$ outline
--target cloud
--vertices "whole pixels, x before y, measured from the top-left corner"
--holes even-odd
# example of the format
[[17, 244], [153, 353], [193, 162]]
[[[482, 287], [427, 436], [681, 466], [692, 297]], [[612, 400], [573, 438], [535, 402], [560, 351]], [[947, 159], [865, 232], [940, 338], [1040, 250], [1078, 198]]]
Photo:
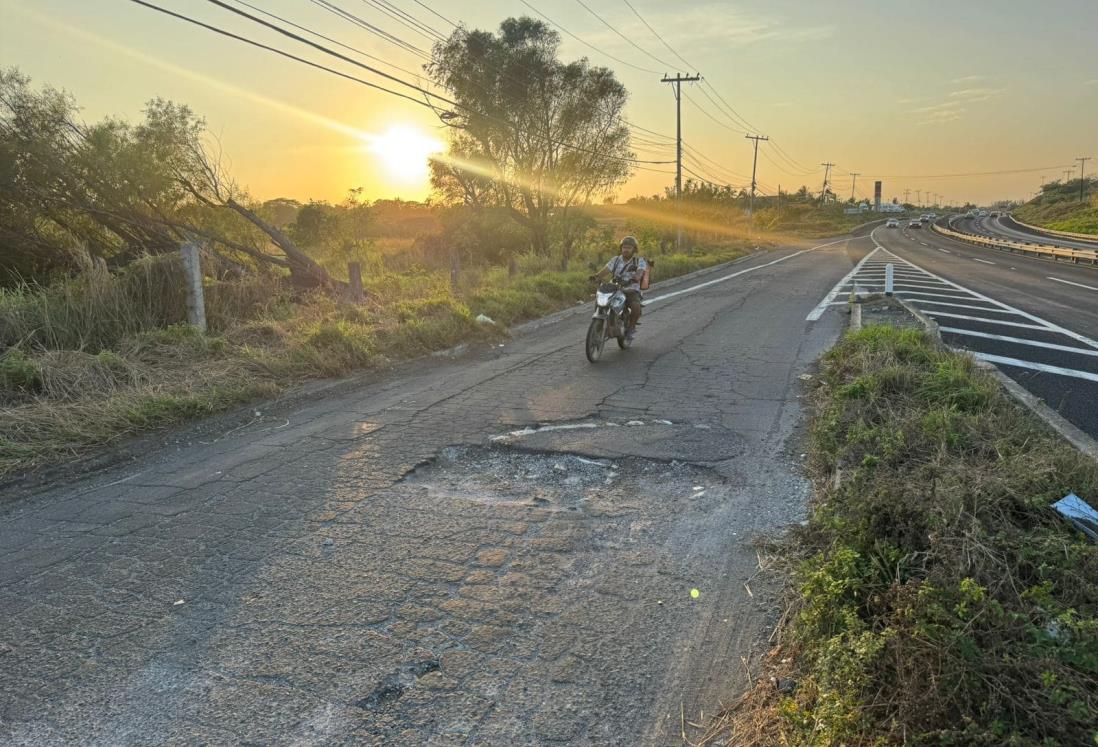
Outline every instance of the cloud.
[[1083, 85], [1090, 86], [1094, 85], [1098, 85], [1098, 78], [1095, 78], [1090, 80], [1084, 81]]
[[915, 108], [911, 111], [918, 113], [925, 113], [946, 110], [959, 109], [961, 107], [959, 102], [949, 101], [939, 103]]
[[966, 109], [958, 106], [958, 107], [946, 109], [938, 109], [927, 114], [926, 118], [917, 123], [920, 125], [942, 124], [953, 121], [959, 120]]
[[998, 97], [1003, 93], [1005, 89], [999, 88], [993, 88], [979, 87], [977, 88], [967, 88], [953, 91], [949, 93], [949, 97], [953, 99], [964, 99], [969, 102], [977, 102], [989, 100]]
[[[745, 46], [762, 42], [780, 42], [797, 43], [827, 39], [835, 34], [835, 26], [798, 26], [793, 22], [778, 16], [756, 14], [731, 8], [725, 3], [708, 2], [703, 4], [682, 7], [676, 4], [673, 11], [662, 10], [644, 12], [644, 18], [674, 48], [688, 55], [701, 47], [718, 45], [724, 48]], [[653, 50], [656, 56], [670, 63], [679, 61], [673, 55], [659, 44], [641, 21], [628, 13], [610, 16], [600, 13], [608, 22], [612, 23], [626, 36], [637, 41], [641, 46]], [[594, 46], [606, 48], [614, 52], [637, 51], [591, 16], [591, 27], [597, 30], [583, 32], [573, 29]]]
[[985, 79], [985, 76], [981, 75], [970, 75], [966, 76], [955, 78], [950, 81], [954, 84], [959, 84], [970, 83], [980, 81]]

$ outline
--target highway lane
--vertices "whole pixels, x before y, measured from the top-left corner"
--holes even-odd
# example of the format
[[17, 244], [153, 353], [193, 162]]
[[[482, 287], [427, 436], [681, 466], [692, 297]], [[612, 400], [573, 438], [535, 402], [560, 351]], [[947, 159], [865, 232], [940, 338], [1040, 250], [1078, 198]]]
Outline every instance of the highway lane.
[[124, 464], [0, 504], [0, 744], [263, 743], [406, 745], [444, 744], [680, 744], [681, 717], [701, 723], [746, 685], [740, 661], [757, 661], [781, 608], [758, 577], [752, 537], [803, 519], [810, 490], [799, 461], [800, 379], [846, 326], [838, 313], [812, 323], [804, 319], [822, 295], [873, 247], [863, 238], [818, 247], [789, 247], [653, 288], [634, 348], [608, 350], [598, 365], [587, 364], [582, 347], [591, 308], [578, 308], [498, 346], [481, 347], [460, 360], [427, 358], [311, 401], [261, 404], [262, 417], [185, 439]]
[[1098, 250], [1098, 238], [1094, 241], [1075, 240], [1032, 231], [1019, 225], [1009, 218], [993, 217], [988, 216], [980, 218], [961, 218], [955, 221], [956, 230], [993, 238], [1086, 250]]
[[1088, 266], [1059, 263], [969, 245], [926, 230], [876, 230], [873, 237], [882, 247], [925, 271], [961, 288], [908, 288], [902, 295], [939, 323], [946, 343], [967, 350], [989, 361], [1091, 436], [1098, 436], [1098, 270]]

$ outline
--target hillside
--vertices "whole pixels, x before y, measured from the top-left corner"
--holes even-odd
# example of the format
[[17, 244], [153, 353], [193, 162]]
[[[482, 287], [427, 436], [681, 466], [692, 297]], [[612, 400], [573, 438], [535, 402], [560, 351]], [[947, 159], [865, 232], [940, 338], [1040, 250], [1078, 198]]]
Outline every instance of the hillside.
[[1088, 178], [1083, 202], [1079, 200], [1079, 180], [1073, 180], [1066, 183], [1056, 182], [1043, 185], [1041, 193], [1031, 201], [1013, 211], [1014, 218], [1032, 225], [1056, 230], [1080, 233], [1098, 234], [1098, 178]]

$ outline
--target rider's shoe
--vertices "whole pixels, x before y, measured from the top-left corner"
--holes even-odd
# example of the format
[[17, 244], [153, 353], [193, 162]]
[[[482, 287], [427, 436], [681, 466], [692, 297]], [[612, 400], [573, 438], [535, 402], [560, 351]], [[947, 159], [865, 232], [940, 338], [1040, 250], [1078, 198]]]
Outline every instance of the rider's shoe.
[[635, 335], [635, 327], [627, 330], [625, 335], [626, 341], [632, 342]]

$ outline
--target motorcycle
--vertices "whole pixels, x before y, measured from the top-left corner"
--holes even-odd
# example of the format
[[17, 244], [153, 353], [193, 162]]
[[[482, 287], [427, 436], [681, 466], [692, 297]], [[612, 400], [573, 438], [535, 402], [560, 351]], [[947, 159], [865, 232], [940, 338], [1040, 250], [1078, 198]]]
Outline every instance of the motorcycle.
[[601, 356], [603, 348], [607, 340], [616, 338], [619, 348], [624, 350], [630, 346], [631, 340], [627, 337], [628, 313], [626, 307], [625, 283], [620, 278], [615, 278], [611, 281], [601, 283], [596, 290], [596, 307], [587, 332], [585, 350], [587, 359], [592, 363], [597, 362]]

